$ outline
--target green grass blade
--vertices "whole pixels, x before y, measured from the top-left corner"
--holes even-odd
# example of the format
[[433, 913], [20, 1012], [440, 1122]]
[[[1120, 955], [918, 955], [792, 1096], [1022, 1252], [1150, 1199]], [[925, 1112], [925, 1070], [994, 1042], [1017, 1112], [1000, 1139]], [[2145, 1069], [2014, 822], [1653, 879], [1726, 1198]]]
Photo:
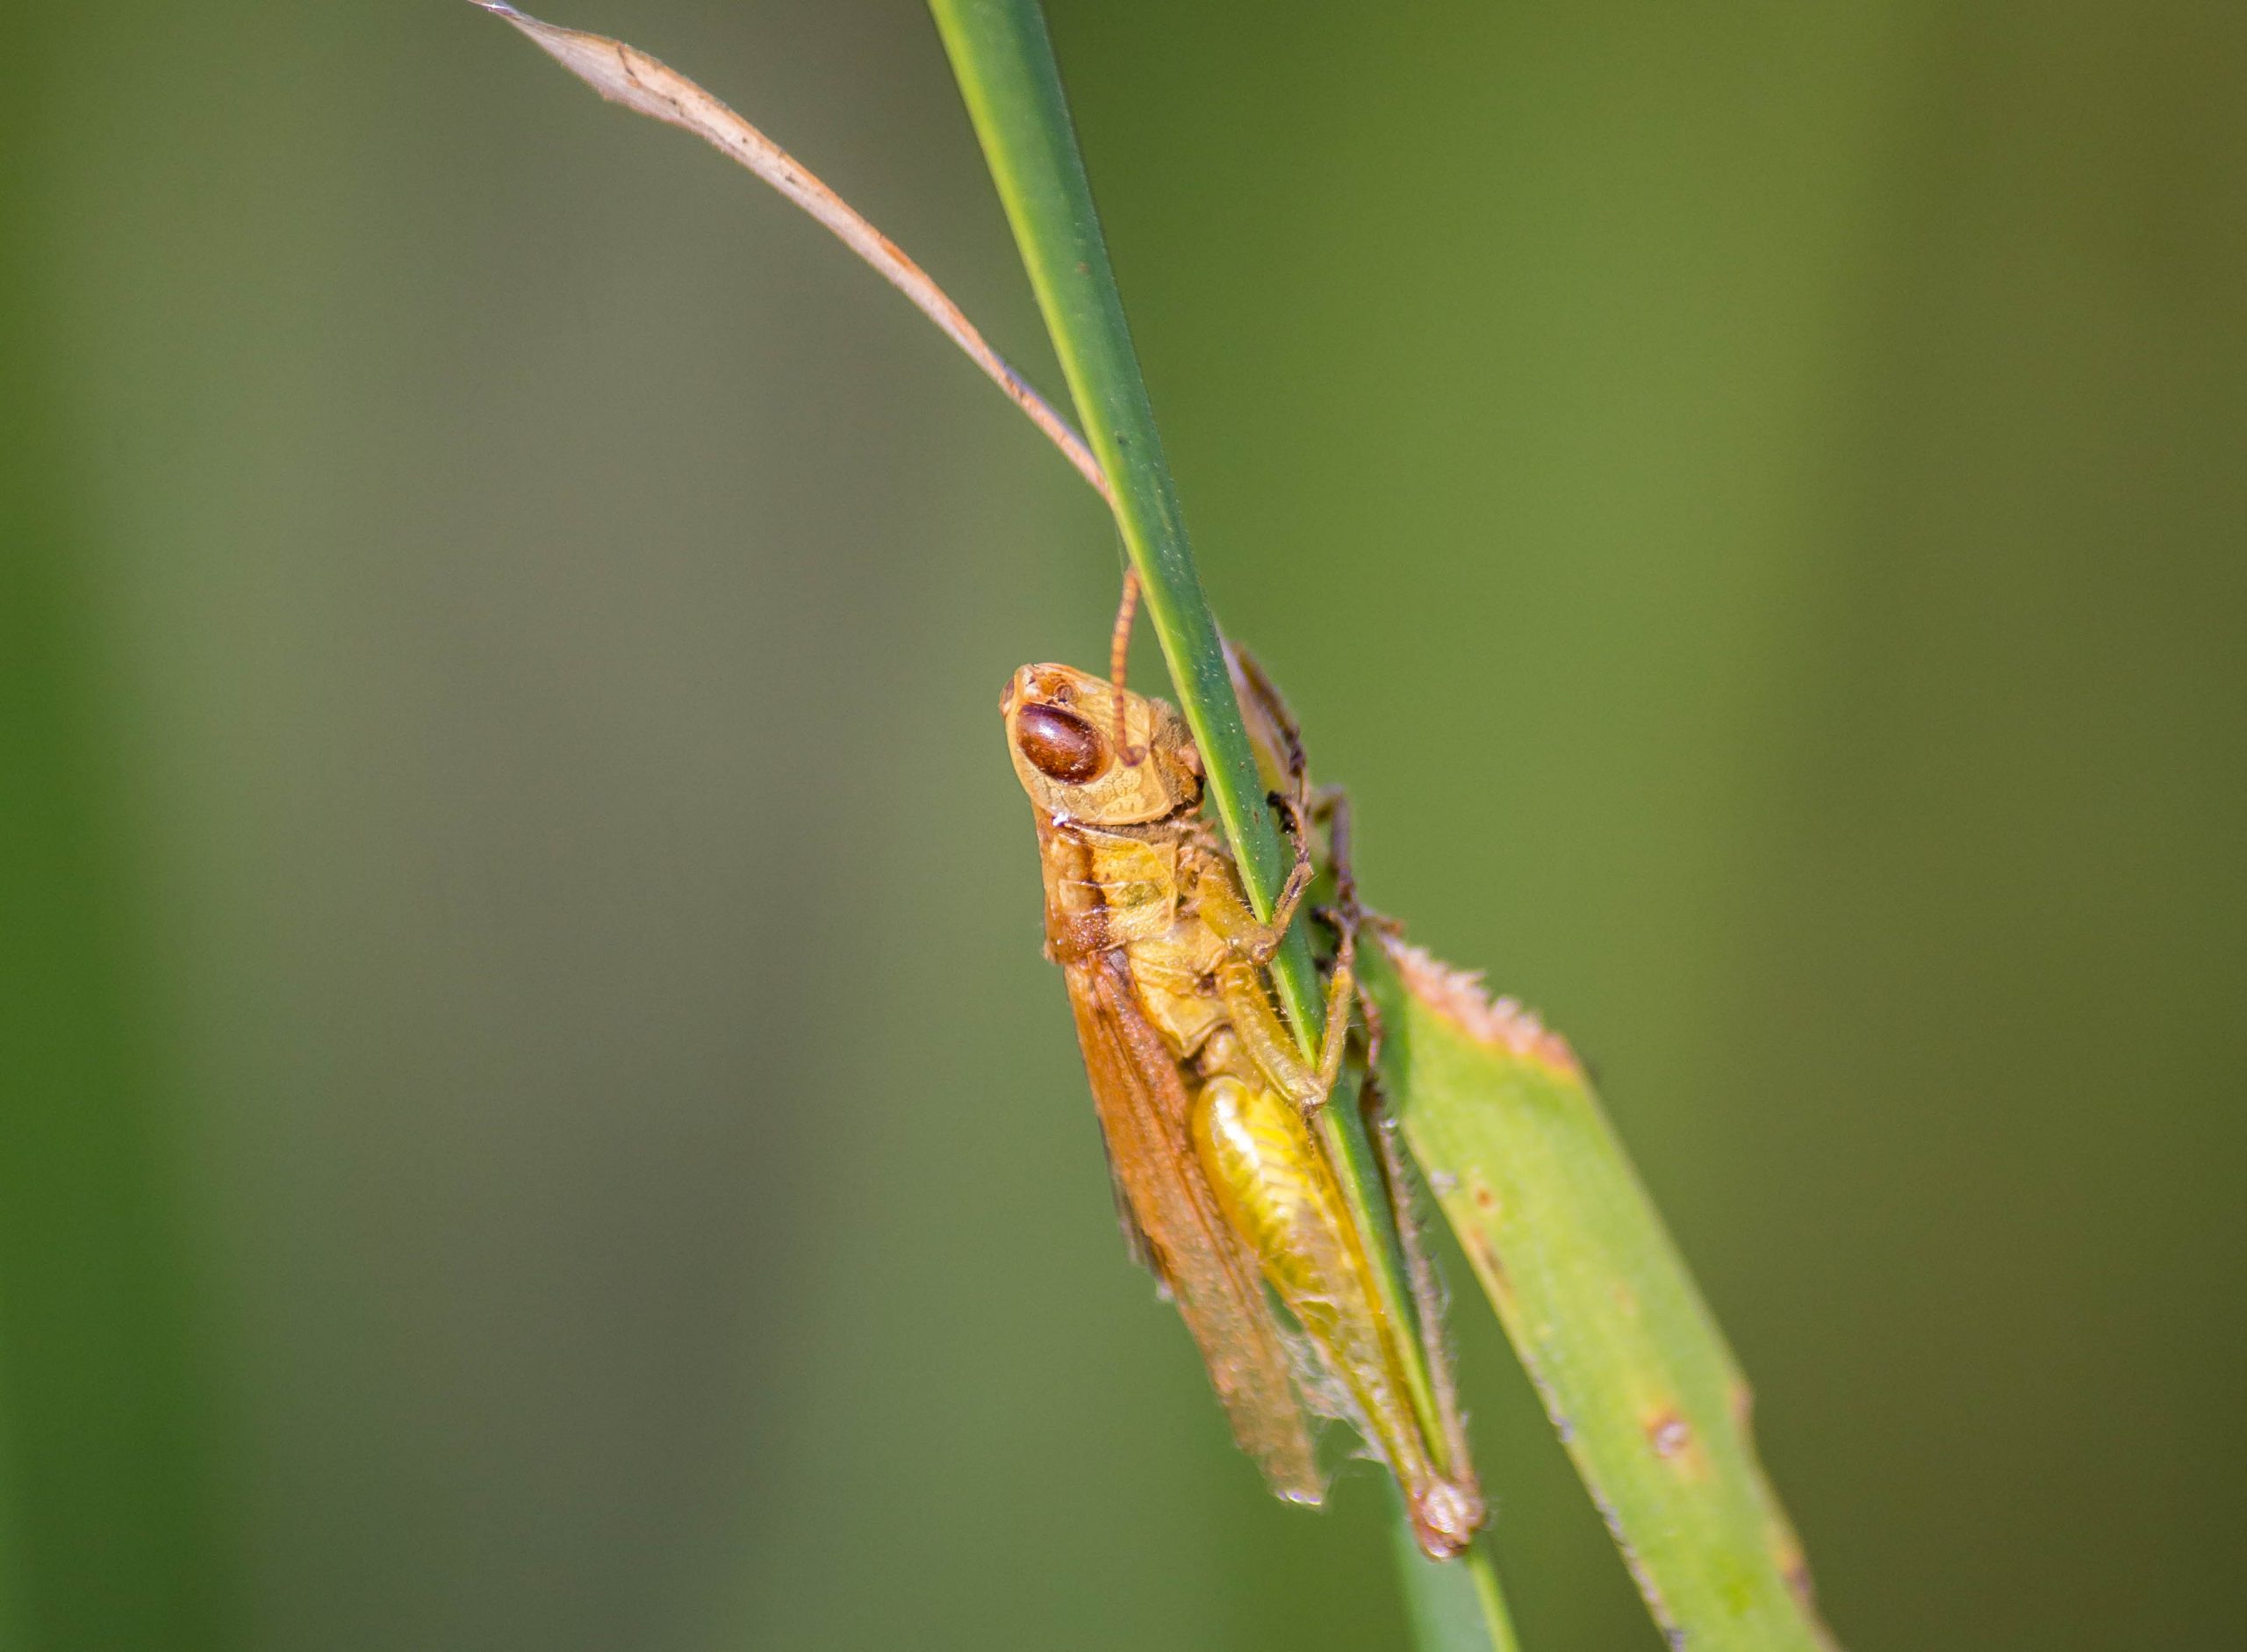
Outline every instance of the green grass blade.
[[1833, 1643], [1814, 1612], [1804, 1554], [1756, 1457], [1748, 1426], [1749, 1390], [1568, 1045], [1524, 1013], [1485, 999], [1476, 983], [1407, 947], [1367, 948], [1366, 977], [1385, 1021], [1382, 1072], [1408, 1142], [1656, 1620], [1674, 1646], [1705, 1652], [1829, 1652]]
[[[1216, 626], [1201, 585], [1127, 324], [1040, 8], [1031, 0], [931, 0], [931, 7], [1090, 445], [1114, 492], [1114, 514], [1187, 722], [1202, 754], [1209, 794], [1258, 914], [1268, 918], [1286, 867]], [[1474, 1610], [1415, 1610], [1416, 1624], [1470, 1626], [1468, 1637], [1423, 1640], [1429, 1648], [1509, 1648], [1512, 1640], [1486, 1556], [1453, 1567], [1459, 1578], [1425, 1585], [1408, 1571], [1406, 1591], [1413, 1601], [1448, 1595], [1454, 1609], [1469, 1588]], [[1308, 945], [1299, 922], [1271, 966], [1276, 992], [1308, 1056], [1323, 1030], [1322, 1002]], [[1349, 1203], [1366, 1233], [1382, 1232], [1373, 1168], [1331, 1108], [1318, 1126]], [[1418, 1373], [1415, 1397], [1432, 1439], [1441, 1439], [1425, 1373]], [[1381, 1279], [1399, 1318], [1410, 1316], [1393, 1256]]]

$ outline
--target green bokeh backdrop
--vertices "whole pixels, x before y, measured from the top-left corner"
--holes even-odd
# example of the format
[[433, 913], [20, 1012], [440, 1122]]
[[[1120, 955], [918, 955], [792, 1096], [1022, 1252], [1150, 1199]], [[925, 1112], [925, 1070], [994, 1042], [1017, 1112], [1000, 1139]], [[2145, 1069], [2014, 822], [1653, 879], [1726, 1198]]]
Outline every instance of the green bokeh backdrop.
[[[13, 18], [0, 177], [0, 1642], [34, 1648], [1298, 1648], [1400, 1643], [1375, 1481], [1352, 1472], [1323, 1520], [1272, 1505], [1226, 1443], [1186, 1339], [1122, 1258], [994, 704], [1015, 664], [1102, 656], [1114, 541], [1083, 488], [921, 320], [811, 226], [689, 140], [609, 111], [458, 0], [115, 2]], [[2216, 3], [1363, 7], [1055, 0], [1055, 36], [1212, 598], [1292, 694], [1323, 773], [1354, 786], [1371, 897], [1572, 1032], [1760, 1390], [1762, 1433], [1844, 1641], [1863, 1648], [2206, 1648], [2236, 1633], [2246, 970], [2247, 15]], [[930, 23], [906, 0], [614, 0], [556, 18], [624, 35], [734, 98], [922, 258], [1027, 368], [1050, 363]], [[1468, 1303], [1461, 1334], [1501, 1551], [1533, 1651], [1656, 1644], [1499, 1339]]]

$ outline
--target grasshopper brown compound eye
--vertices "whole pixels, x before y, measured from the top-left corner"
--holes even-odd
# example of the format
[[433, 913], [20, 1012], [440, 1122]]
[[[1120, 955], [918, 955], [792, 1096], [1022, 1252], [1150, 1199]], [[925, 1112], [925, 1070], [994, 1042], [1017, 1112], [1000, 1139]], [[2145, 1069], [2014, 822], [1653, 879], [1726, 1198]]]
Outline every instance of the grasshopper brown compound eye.
[[1016, 740], [1019, 749], [1032, 765], [1052, 779], [1072, 785], [1082, 785], [1096, 778], [1108, 765], [1108, 751], [1100, 733], [1083, 718], [1050, 705], [1035, 703], [1023, 707], [1016, 721]]

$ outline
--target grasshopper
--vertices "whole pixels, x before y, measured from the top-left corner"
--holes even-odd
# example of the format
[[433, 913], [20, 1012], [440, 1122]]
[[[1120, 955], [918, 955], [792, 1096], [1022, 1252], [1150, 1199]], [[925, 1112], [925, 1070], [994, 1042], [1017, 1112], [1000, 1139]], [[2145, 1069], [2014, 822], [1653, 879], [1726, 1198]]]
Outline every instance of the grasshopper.
[[[1411, 1328], [1384, 1305], [1377, 1253], [1354, 1218], [1310, 1120], [1336, 1091], [1353, 1011], [1354, 922], [1346, 913], [1328, 983], [1326, 1030], [1317, 1066], [1305, 1061], [1274, 1008], [1265, 970], [1313, 877], [1299, 744], [1274, 695], [1258, 693], [1268, 753], [1275, 739], [1298, 786], [1294, 798], [1274, 794], [1291, 829], [1296, 858], [1270, 924], [1255, 918], [1231, 858], [1202, 813], [1202, 772], [1197, 751], [1174, 708], [1069, 666], [1024, 665], [1001, 700], [1015, 769], [1033, 805], [1044, 881], [1046, 951], [1064, 972], [1129, 1248], [1174, 1301], [1199, 1348], [1237, 1438], [1281, 1499], [1317, 1505], [1325, 1491], [1314, 1456], [1314, 1418], [1340, 1414], [1396, 1476], [1420, 1547], [1437, 1560], [1462, 1552], [1486, 1515], [1447, 1393], [1442, 1442], [1431, 1441], [1411, 1397]], [[1429, 1354], [1441, 1360], [1417, 1259], [1413, 1275]], [[1244, 686], [1264, 689], [1253, 667]]]

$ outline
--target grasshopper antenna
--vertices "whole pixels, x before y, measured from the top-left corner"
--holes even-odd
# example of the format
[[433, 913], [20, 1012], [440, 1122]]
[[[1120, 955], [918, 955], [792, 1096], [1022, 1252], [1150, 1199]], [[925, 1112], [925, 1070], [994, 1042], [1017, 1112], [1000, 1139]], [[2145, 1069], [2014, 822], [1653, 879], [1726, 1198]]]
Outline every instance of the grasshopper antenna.
[[1114, 743], [1119, 758], [1127, 766], [1135, 765], [1146, 753], [1128, 743], [1124, 696], [1128, 668], [1128, 657], [1133, 626], [1141, 594], [1141, 584], [1136, 566], [1127, 565], [1110, 639], [1109, 675], [1115, 691]]
[[[923, 312], [1030, 420], [1114, 511], [1115, 497], [1102, 467], [1083, 438], [1024, 378], [1011, 368], [930, 276], [853, 208], [769, 137], [697, 83], [621, 40], [541, 22], [500, 0], [470, 1], [510, 24], [606, 99], [699, 136], [767, 183], [822, 224]], [[1127, 581], [1127, 612], [1137, 588]]]

